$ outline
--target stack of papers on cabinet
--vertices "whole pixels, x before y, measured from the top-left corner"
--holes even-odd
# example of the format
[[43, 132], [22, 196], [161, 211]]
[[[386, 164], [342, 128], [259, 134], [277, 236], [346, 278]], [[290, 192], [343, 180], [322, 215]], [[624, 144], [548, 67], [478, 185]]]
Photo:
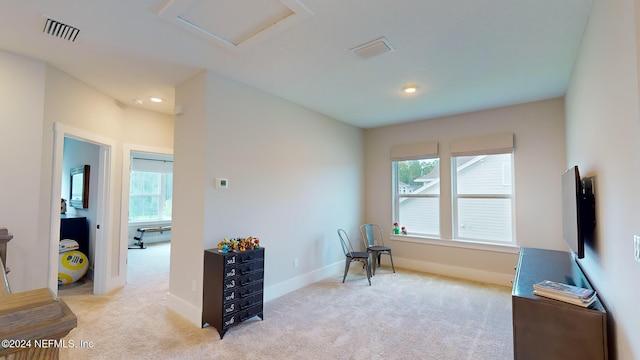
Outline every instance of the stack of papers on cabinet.
[[589, 306], [596, 300], [596, 293], [594, 290], [552, 281], [548, 280], [545, 280], [533, 285], [534, 289], [534, 294], [550, 298], [585, 307]]

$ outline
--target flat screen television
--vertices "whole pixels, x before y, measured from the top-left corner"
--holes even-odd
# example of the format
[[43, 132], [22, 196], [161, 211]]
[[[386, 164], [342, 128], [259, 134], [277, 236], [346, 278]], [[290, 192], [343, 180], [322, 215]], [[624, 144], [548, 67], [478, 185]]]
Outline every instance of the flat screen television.
[[573, 166], [562, 175], [562, 195], [563, 239], [568, 245], [571, 251], [579, 259], [584, 258], [585, 241], [592, 238], [595, 225], [595, 206], [593, 192], [593, 178], [587, 178], [582, 179], [577, 166]]

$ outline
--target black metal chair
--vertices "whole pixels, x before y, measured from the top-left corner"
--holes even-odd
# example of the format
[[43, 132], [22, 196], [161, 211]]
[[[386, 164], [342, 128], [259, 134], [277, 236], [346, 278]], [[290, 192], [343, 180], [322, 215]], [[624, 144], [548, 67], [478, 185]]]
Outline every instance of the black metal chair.
[[343, 229], [338, 229], [338, 233], [345, 256], [345, 268], [342, 282], [344, 283], [351, 263], [353, 261], [357, 261], [362, 262], [367, 274], [367, 278], [370, 286], [371, 286], [371, 275], [372, 277], [370, 262], [370, 254], [367, 252], [358, 252], [354, 251], [347, 234]]
[[384, 239], [381, 227], [376, 224], [364, 224], [360, 226], [362, 237], [368, 252], [373, 255], [373, 275], [375, 275], [376, 263], [377, 261], [377, 266], [380, 267], [381, 254], [385, 254], [389, 255], [393, 271], [395, 274], [395, 269], [392, 256], [392, 252], [390, 247], [385, 246]]

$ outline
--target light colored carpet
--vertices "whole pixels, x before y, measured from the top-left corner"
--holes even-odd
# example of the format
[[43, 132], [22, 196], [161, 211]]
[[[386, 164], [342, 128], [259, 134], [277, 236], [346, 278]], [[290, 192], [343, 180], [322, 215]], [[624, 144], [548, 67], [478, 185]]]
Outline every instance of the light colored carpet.
[[129, 250], [129, 282], [127, 286], [106, 296], [92, 296], [78, 288], [60, 292], [62, 297], [78, 317], [78, 326], [65, 338], [74, 342], [93, 341], [94, 348], [61, 349], [60, 359], [369, 359], [513, 359], [510, 288], [463, 281], [399, 269], [395, 274], [385, 267], [378, 270], [372, 280], [373, 286], [368, 286], [363, 269], [354, 263], [344, 285], [340, 275], [314, 284], [264, 304], [264, 321], [256, 318], [230, 329], [222, 341], [214, 327], [199, 328], [166, 308], [166, 296], [168, 289], [168, 245], [150, 245], [144, 250]]

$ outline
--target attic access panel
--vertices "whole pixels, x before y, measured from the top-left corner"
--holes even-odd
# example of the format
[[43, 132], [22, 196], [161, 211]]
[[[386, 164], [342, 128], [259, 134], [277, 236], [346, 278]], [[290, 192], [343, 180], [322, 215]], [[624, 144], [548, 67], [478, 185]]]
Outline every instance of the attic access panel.
[[229, 48], [236, 49], [247, 47], [265, 40], [291, 27], [314, 15], [297, 0], [224, 0], [208, 1], [186, 0], [170, 0], [159, 13], [160, 17], [172, 23]]

